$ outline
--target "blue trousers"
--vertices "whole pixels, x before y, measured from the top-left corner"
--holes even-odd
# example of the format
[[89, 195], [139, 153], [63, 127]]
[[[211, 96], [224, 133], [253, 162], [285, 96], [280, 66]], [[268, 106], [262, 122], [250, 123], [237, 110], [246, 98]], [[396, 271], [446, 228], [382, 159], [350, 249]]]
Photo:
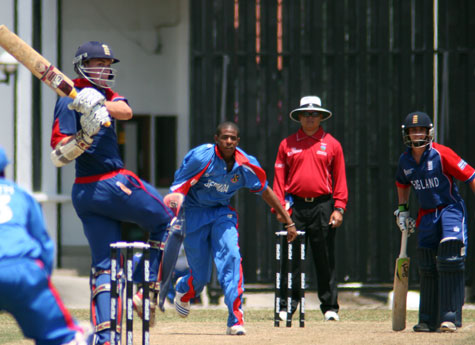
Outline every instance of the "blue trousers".
[[41, 263], [28, 258], [19, 258], [0, 261], [0, 309], [11, 313], [18, 323], [25, 337], [35, 339], [37, 345], [50, 345], [65, 344], [72, 340], [79, 329], [76, 323], [64, 306], [46, 271]]
[[[72, 190], [72, 198], [75, 209], [83, 224], [84, 232], [88, 240], [92, 257], [92, 266], [96, 272], [102, 272], [110, 269], [110, 244], [121, 240], [121, 222], [133, 222], [150, 233], [149, 239], [162, 242], [166, 234], [166, 228], [173, 216], [172, 211], [164, 205], [162, 196], [153, 186], [141, 180], [132, 173], [125, 171], [106, 179], [90, 183], [75, 183]], [[93, 299], [91, 307], [93, 325], [97, 326], [110, 320], [110, 291], [104, 290]], [[162, 253], [152, 248], [150, 262], [150, 281], [156, 281]], [[93, 289], [101, 286], [105, 286], [110, 283], [110, 274], [104, 273], [96, 276], [91, 283]], [[100, 337], [97, 343], [101, 344], [110, 339], [109, 328], [96, 334]]]
[[210, 280], [212, 272], [212, 260], [214, 260], [217, 270], [218, 280], [223, 290], [225, 300], [228, 310], [227, 326], [244, 324], [242, 306], [242, 300], [244, 289], [244, 282], [241, 261], [241, 256], [238, 243], [237, 218], [236, 212], [227, 206], [210, 208], [186, 208], [185, 228], [186, 232], [184, 243], [185, 252], [191, 271], [175, 287], [177, 292], [185, 293], [182, 300], [187, 301], [201, 293], [204, 287]]

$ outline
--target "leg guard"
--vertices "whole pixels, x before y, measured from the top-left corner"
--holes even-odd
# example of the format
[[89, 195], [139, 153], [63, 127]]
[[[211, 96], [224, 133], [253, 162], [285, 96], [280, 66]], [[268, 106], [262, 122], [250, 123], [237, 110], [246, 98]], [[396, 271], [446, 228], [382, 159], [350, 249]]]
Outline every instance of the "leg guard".
[[[110, 270], [100, 270], [96, 271], [93, 267], [91, 278], [91, 320], [93, 324], [95, 333], [93, 344], [100, 344], [110, 340], [110, 330], [111, 326], [110, 319], [110, 297], [111, 293], [110, 274]], [[122, 297], [122, 291], [124, 286], [123, 277], [117, 280], [118, 290], [117, 316], [116, 314], [117, 324], [117, 331], [116, 338], [120, 337], [120, 327], [122, 319], [122, 308], [123, 304]]]
[[418, 248], [418, 249], [420, 283], [420, 294], [419, 317], [419, 324], [426, 324], [431, 331], [435, 331], [438, 326], [438, 279], [436, 263], [436, 249]]
[[462, 250], [464, 246], [462, 242], [457, 240], [449, 240], [439, 243], [437, 262], [437, 267], [439, 274], [439, 290], [440, 312], [440, 322], [448, 321], [454, 323], [456, 327], [461, 327], [462, 323], [462, 307], [464, 303], [464, 279], [465, 259], [462, 255]]

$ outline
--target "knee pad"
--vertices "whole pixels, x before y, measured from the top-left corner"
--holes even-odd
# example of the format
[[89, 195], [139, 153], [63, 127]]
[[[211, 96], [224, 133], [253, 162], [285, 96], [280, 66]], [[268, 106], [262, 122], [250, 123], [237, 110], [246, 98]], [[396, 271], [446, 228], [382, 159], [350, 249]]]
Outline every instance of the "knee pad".
[[439, 274], [439, 286], [440, 316], [440, 322], [448, 321], [452, 322], [459, 327], [461, 326], [461, 321], [462, 307], [464, 303], [464, 294], [465, 282], [464, 278], [465, 262], [465, 257], [463, 256], [464, 244], [458, 240], [443, 241], [439, 245], [437, 259], [437, 267]]
[[438, 318], [438, 278], [436, 262], [436, 250], [428, 248], [417, 248], [419, 264], [420, 286], [419, 323], [426, 323], [430, 329], [435, 330], [438, 325], [437, 316]]

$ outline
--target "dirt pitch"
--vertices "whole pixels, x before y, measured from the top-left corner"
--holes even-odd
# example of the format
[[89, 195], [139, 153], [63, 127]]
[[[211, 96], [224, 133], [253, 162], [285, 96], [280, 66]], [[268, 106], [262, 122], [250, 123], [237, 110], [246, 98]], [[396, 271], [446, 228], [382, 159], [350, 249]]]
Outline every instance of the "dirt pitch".
[[379, 322], [364, 322], [346, 321], [327, 323], [312, 321], [307, 323], [305, 328], [294, 327], [290, 328], [274, 328], [270, 322], [263, 322], [247, 323], [247, 336], [224, 336], [223, 322], [189, 323], [169, 323], [152, 332], [152, 344], [182, 345], [186, 344], [207, 345], [239, 344], [278, 345], [297, 344], [301, 345], [314, 344], [330, 344], [334, 345], [345, 344], [363, 345], [376, 344], [382, 345], [397, 344], [439, 345], [460, 344], [475, 344], [475, 323], [467, 325], [455, 333], [450, 334], [444, 333], [430, 333], [426, 334], [416, 333], [409, 329], [402, 332], [391, 332], [391, 325], [389, 321]]
[[[414, 333], [411, 328], [417, 321], [418, 311], [408, 309], [407, 316], [406, 330], [399, 332], [391, 331], [391, 312], [385, 303], [380, 300], [343, 292], [339, 297], [341, 308], [340, 312], [341, 322], [324, 322], [322, 315], [318, 308], [316, 295], [309, 293], [305, 328], [298, 327], [298, 317], [294, 316], [293, 327], [287, 328], [282, 321], [279, 328], [273, 326], [272, 294], [247, 294], [245, 306], [245, 324], [247, 336], [225, 336], [227, 311], [223, 306], [193, 306], [189, 317], [185, 319], [179, 318], [171, 305], [167, 305], [166, 313], [157, 313], [157, 325], [151, 329], [151, 345], [224, 345], [229, 344], [238, 345], [242, 344], [261, 345], [286, 345], [290, 344], [303, 345], [313, 344], [348, 345], [387, 345], [391, 344], [418, 345], [456, 345], [475, 344], [475, 304], [464, 306], [463, 326], [454, 333]], [[23, 339], [15, 322], [10, 316], [0, 313], [0, 344], [17, 345], [30, 345], [35, 344], [30, 340]], [[134, 345], [141, 345], [141, 323], [135, 320], [134, 327]], [[72, 309], [72, 313], [77, 319], [87, 320], [90, 312], [86, 309]]]

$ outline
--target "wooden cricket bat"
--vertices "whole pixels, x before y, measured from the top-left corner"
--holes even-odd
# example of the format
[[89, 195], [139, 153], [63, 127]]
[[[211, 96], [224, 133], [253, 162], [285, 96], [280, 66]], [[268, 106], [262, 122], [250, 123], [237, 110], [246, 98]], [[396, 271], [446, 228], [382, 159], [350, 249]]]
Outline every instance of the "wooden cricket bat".
[[[67, 96], [74, 99], [77, 95], [77, 91], [74, 87], [74, 82], [35, 50], [14, 33], [9, 30], [3, 23], [0, 27], [0, 46], [6, 50], [10, 54], [19, 62], [31, 71], [31, 73], [56, 92], [59, 96]], [[103, 124], [107, 127], [110, 127], [110, 122]]]
[[400, 255], [396, 260], [394, 279], [393, 292], [392, 319], [392, 329], [395, 331], [400, 331], [405, 329], [406, 325], [406, 304], [408, 288], [408, 283], [410, 263], [410, 259], [407, 255], [407, 246], [408, 230], [402, 232]]

